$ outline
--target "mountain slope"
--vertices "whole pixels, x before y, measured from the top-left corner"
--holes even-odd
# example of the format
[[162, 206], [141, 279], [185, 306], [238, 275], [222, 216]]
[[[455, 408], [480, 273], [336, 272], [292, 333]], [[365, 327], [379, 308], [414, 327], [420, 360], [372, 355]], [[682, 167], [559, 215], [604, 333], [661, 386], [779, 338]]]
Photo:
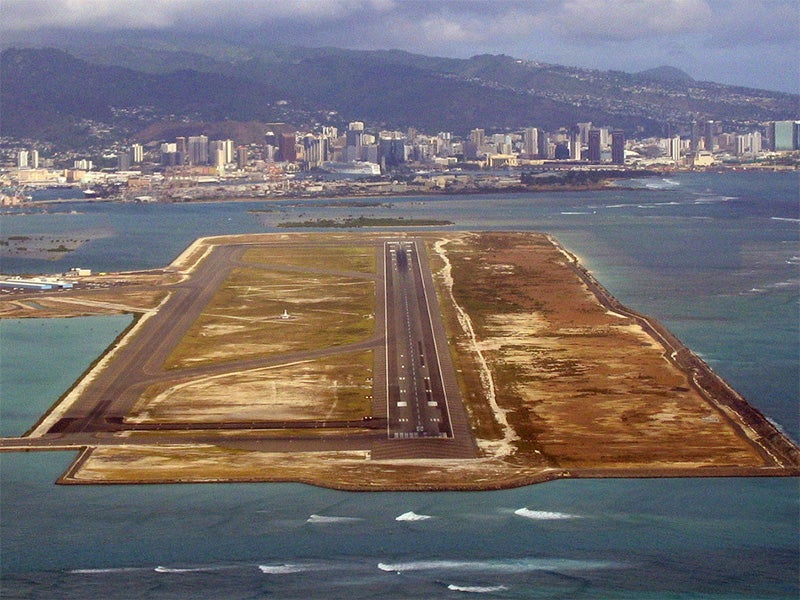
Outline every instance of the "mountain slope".
[[693, 119], [712, 118], [743, 129], [764, 121], [798, 118], [799, 96], [694, 81], [677, 69], [661, 68], [637, 74], [597, 71], [525, 61], [506, 56], [482, 55], [466, 59], [430, 57], [399, 51], [361, 51], [331, 48], [272, 47], [264, 41], [238, 45], [189, 37], [167, 39], [151, 33], [140, 37], [71, 46], [70, 53], [52, 49], [8, 49], [2, 52], [0, 87], [3, 112], [0, 134], [79, 144], [86, 120], [117, 128], [116, 137], [126, 137], [157, 121], [284, 121], [303, 129], [364, 119], [371, 128], [403, 129], [412, 125], [427, 132], [448, 131], [463, 134], [476, 126], [495, 131], [533, 126], [551, 130], [587, 121], [642, 134], [661, 134], [667, 124], [684, 131]]

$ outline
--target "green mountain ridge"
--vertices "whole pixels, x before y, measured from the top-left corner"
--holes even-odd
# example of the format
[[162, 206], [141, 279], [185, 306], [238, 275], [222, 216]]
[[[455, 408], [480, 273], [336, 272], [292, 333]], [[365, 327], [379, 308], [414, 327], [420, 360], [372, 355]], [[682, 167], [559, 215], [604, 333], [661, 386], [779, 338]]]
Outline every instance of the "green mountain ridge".
[[129, 137], [158, 121], [285, 121], [303, 130], [326, 124], [341, 126], [352, 120], [365, 120], [371, 128], [403, 129], [412, 126], [424, 131], [452, 131], [461, 135], [476, 127], [497, 131], [536, 126], [550, 131], [587, 121], [640, 134], [663, 134], [668, 123], [673, 131], [687, 128], [692, 119], [709, 118], [745, 127], [769, 120], [797, 118], [800, 96], [695, 81], [674, 67], [659, 67], [636, 74], [590, 70], [526, 61], [503, 55], [480, 55], [465, 59], [432, 57], [396, 50], [366, 51], [269, 45], [264, 41], [236, 44], [187, 36], [170, 39], [146, 33], [136, 38], [130, 35], [114, 40], [103, 38], [90, 43], [65, 44], [65, 49], [9, 48], [2, 52], [0, 87], [3, 116], [0, 135], [61, 141], [79, 137], [80, 123], [88, 119], [113, 125]]

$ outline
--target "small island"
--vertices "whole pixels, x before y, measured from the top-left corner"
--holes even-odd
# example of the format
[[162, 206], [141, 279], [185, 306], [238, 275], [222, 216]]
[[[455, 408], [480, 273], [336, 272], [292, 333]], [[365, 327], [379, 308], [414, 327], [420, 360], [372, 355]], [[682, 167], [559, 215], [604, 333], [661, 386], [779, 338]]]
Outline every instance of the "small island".
[[401, 232], [292, 233], [227, 236], [199, 239], [168, 267], [155, 271], [101, 275], [98, 284], [54, 293], [17, 293], [6, 296], [0, 306], [1, 317], [44, 317], [125, 312], [135, 315], [134, 323], [23, 437], [0, 439], [0, 451], [75, 449], [79, 456], [58, 482], [66, 484], [292, 481], [350, 490], [476, 490], [505, 488], [569, 477], [797, 476], [800, 472], [800, 449], [659, 323], [622, 305], [555, 239], [542, 233], [405, 231]]
[[453, 221], [446, 220], [394, 217], [370, 217], [360, 216], [340, 219], [313, 219], [302, 221], [279, 222], [276, 226], [280, 228], [337, 228], [346, 229], [372, 227], [437, 227], [454, 225]]

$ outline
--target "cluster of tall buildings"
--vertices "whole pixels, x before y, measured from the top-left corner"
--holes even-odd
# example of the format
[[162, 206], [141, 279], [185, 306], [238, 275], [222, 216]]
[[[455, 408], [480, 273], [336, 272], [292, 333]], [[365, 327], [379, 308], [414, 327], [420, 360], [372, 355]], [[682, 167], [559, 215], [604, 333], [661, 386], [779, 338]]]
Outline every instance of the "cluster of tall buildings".
[[20, 150], [17, 155], [17, 168], [24, 169], [30, 168], [35, 169], [39, 169], [39, 154], [37, 150], [33, 149], [34, 150]]
[[[385, 172], [409, 162], [447, 167], [462, 162], [472, 162], [489, 167], [518, 165], [547, 160], [579, 161], [594, 164], [624, 164], [644, 157], [635, 151], [644, 146], [657, 147], [657, 155], [677, 166], [707, 166], [727, 156], [752, 160], [767, 151], [788, 152], [800, 150], [800, 121], [772, 121], [748, 133], [727, 133], [719, 120], [693, 121], [688, 135], [644, 140], [628, 140], [623, 130], [596, 126], [588, 121], [551, 132], [532, 126], [515, 132], [489, 133], [477, 127], [463, 138], [446, 131], [431, 135], [414, 130], [369, 132], [362, 121], [351, 121], [343, 132], [332, 126], [324, 126], [315, 132], [301, 133], [285, 123], [267, 124], [262, 143], [238, 146], [232, 139], [212, 140], [206, 135], [177, 137], [174, 142], [162, 142], [155, 153], [148, 151], [147, 158], [160, 163], [162, 167], [204, 167], [209, 174], [223, 174], [226, 168], [234, 167], [240, 170], [261, 162], [291, 163], [302, 170], [339, 164], [368, 163]], [[142, 144], [134, 143], [117, 151], [117, 170], [126, 171], [145, 161], [145, 149]], [[17, 152], [17, 168], [22, 169], [38, 169], [39, 153], [34, 149], [22, 149]], [[84, 158], [74, 169], [89, 170], [91, 163]], [[652, 159], [652, 152], [647, 152], [644, 159]]]

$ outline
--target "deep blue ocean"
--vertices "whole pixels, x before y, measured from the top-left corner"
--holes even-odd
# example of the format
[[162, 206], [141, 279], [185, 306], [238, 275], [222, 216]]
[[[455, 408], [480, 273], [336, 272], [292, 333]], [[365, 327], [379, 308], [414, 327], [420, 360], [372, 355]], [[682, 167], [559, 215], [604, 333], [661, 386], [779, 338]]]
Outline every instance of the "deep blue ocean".
[[[346, 493], [293, 484], [129, 486], [54, 486], [53, 482], [75, 456], [71, 453], [0, 453], [0, 598], [120, 598], [461, 598], [797, 599], [800, 595], [800, 489], [797, 479], [768, 478], [563, 481], [499, 492], [461, 493]], [[800, 176], [796, 173], [688, 174], [634, 181], [635, 190], [613, 189], [600, 192], [386, 199], [381, 207], [337, 206], [336, 200], [154, 205], [83, 203], [48, 205], [32, 214], [0, 216], [0, 235], [84, 234], [95, 239], [59, 261], [2, 258], [2, 273], [59, 272], [78, 265], [100, 271], [152, 268], [166, 265], [197, 236], [244, 232], [281, 231], [274, 226], [284, 220], [355, 215], [441, 218], [455, 221], [454, 229], [542, 230], [554, 234], [626, 305], [659, 319], [795, 440], [800, 439]], [[0, 434], [21, 435], [129, 322], [125, 316], [42, 320], [0, 320]]]

